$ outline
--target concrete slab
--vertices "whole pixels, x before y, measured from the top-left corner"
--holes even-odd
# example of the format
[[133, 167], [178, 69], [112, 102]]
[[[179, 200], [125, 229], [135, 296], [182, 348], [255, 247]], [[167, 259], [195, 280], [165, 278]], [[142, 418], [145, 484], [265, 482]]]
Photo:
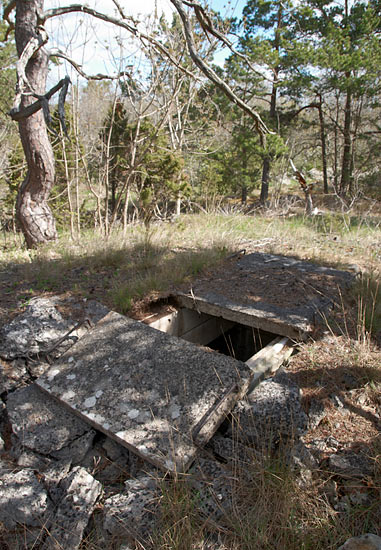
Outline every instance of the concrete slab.
[[224, 264], [221, 269], [202, 279], [195, 282], [189, 292], [179, 292], [176, 296], [181, 306], [215, 316], [280, 335], [298, 339], [303, 338], [312, 332], [322, 319], [322, 314], [326, 313], [333, 305], [340, 304], [340, 295], [339, 288], [347, 287], [353, 280], [353, 274], [285, 256], [257, 253], [252, 253]]
[[252, 377], [250, 369], [242, 362], [207, 350], [115, 313], [111, 312], [70, 349], [51, 369], [36, 381], [37, 385], [69, 408], [87, 422], [152, 463], [165, 470], [175, 471], [185, 471], [191, 462], [199, 445], [203, 445], [213, 434], [218, 425], [240, 397], [246, 392]]

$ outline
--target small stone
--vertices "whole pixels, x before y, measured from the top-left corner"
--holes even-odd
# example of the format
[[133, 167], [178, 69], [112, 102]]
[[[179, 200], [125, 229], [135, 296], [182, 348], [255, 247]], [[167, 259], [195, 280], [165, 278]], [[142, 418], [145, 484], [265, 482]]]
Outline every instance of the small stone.
[[[274, 377], [259, 384], [245, 399], [241, 401], [233, 412], [233, 418], [236, 423], [238, 435], [242, 442], [254, 444], [258, 448], [271, 448], [279, 444], [297, 438], [307, 430], [307, 417], [301, 406], [301, 394], [300, 389], [285, 372], [279, 371]], [[235, 434], [231, 430], [227, 433], [234, 438]]]
[[381, 550], [381, 539], [379, 536], [369, 533], [348, 539], [338, 550]]
[[96, 403], [96, 397], [94, 396], [92, 396], [86, 399], [85, 400], [83, 404], [86, 409], [89, 408], [94, 407]]

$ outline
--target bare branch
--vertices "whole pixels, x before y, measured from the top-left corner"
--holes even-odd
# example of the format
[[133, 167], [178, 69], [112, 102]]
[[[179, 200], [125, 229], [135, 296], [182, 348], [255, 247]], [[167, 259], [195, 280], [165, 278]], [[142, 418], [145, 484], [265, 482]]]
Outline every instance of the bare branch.
[[82, 70], [82, 66], [69, 57], [63, 52], [57, 49], [53, 49], [49, 51], [49, 57], [57, 57], [61, 58], [65, 60], [72, 65], [77, 72], [84, 78], [89, 81], [94, 80], [114, 80], [118, 79], [122, 76], [130, 76], [129, 72], [123, 71], [116, 75], [112, 76], [99, 73], [95, 75], [88, 75]]
[[113, 24], [126, 30], [141, 40], [145, 40], [152, 44], [176, 66], [183, 72], [189, 76], [197, 79], [197, 76], [179, 63], [165, 46], [153, 37], [142, 32], [134, 25], [108, 15], [99, 12], [82, 4], [71, 4], [73, 5], [46, 10], [44, 14], [44, 20], [69, 13], [78, 12], [85, 13], [103, 21]]
[[126, 15], [124, 13], [122, 8], [117, 0], [112, 0], [117, 9], [119, 13], [122, 18], [123, 19], [127, 19]]
[[44, 107], [44, 102], [48, 101], [54, 94], [64, 86], [68, 86], [70, 82], [69, 78], [65, 76], [65, 78], [61, 80], [43, 96], [40, 96], [38, 100], [21, 111], [12, 109], [9, 114], [13, 120], [18, 121], [22, 119], [30, 116], [38, 111]]
[[184, 33], [190, 56], [198, 68], [217, 86], [223, 91], [228, 98], [251, 117], [254, 121], [257, 131], [262, 137], [266, 134], [272, 133], [262, 120], [259, 114], [255, 111], [246, 103], [241, 100], [233, 91], [202, 58], [198, 55], [196, 45], [194, 41], [190, 20], [183, 7], [183, 2], [179, 0], [171, 0], [171, 2], [175, 7], [179, 14], [183, 24]]

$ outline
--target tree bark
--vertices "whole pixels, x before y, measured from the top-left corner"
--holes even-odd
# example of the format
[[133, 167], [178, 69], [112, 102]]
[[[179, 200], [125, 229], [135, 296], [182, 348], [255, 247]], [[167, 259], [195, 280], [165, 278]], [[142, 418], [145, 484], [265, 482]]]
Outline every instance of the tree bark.
[[[53, 151], [48, 136], [42, 108], [39, 111], [26, 118], [19, 119], [19, 131], [27, 163], [27, 175], [20, 187], [17, 200], [17, 216], [28, 247], [32, 248], [42, 243], [57, 239], [57, 234], [54, 217], [47, 202], [55, 177]], [[37, 28], [39, 24], [38, 16], [43, 10], [43, 0], [17, 0], [16, 9], [15, 34], [17, 51], [19, 58], [28, 42], [37, 35]], [[33, 93], [41, 96], [45, 94], [46, 82], [48, 71], [48, 55], [41, 47], [31, 58], [28, 62], [25, 72], [30, 88], [24, 91], [29, 94]], [[20, 112], [35, 101], [35, 96], [23, 94], [21, 98]]]

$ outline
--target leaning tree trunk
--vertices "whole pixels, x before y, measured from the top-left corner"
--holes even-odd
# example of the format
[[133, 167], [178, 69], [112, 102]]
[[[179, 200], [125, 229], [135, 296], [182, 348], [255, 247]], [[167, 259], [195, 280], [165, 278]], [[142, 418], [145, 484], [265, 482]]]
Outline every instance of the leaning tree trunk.
[[[22, 118], [19, 122], [19, 131], [27, 163], [27, 175], [20, 187], [17, 200], [17, 214], [28, 248], [36, 247], [38, 244], [57, 239], [57, 235], [54, 218], [47, 202], [55, 177], [53, 150], [48, 137], [46, 125], [42, 109], [38, 111], [27, 118]], [[19, 58], [30, 40], [37, 36], [38, 18], [37, 14], [42, 12], [44, 0], [17, 0], [16, 11], [15, 33], [17, 50]], [[28, 61], [25, 72], [30, 88], [24, 91], [41, 95], [45, 95], [46, 82], [48, 71], [48, 55], [41, 47]], [[21, 111], [36, 100], [36, 96], [22, 94], [20, 109]]]

